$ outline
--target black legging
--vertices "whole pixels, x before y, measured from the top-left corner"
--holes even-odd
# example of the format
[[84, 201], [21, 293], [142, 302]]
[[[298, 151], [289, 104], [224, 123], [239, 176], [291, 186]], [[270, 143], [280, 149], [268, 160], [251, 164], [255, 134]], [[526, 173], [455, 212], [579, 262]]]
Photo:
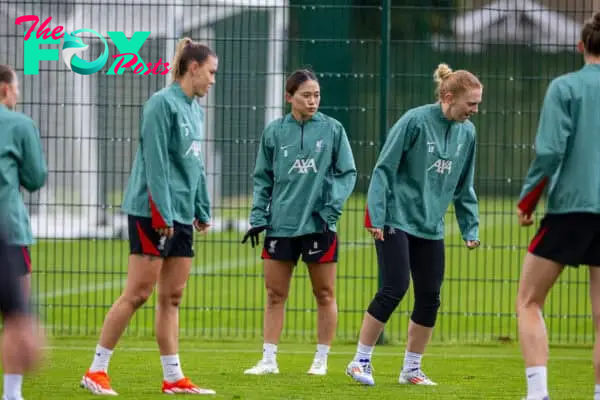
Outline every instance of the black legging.
[[382, 279], [382, 285], [371, 302], [367, 311], [375, 318], [383, 323], [387, 322], [390, 317], [407, 292], [411, 274], [413, 281], [415, 302], [411, 318], [413, 322], [426, 327], [434, 327], [440, 303], [440, 291], [444, 276], [445, 257], [443, 240], [429, 240], [416, 237], [397, 229], [392, 229], [386, 226], [384, 230], [384, 242], [376, 240], [376, 246], [379, 269]]

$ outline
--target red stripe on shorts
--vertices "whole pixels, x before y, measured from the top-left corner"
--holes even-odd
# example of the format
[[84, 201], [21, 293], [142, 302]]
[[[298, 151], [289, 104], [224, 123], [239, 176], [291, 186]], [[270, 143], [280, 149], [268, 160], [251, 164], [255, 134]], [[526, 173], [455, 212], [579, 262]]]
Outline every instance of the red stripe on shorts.
[[547, 227], [541, 229], [538, 233], [533, 239], [531, 243], [528, 248], [529, 253], [530, 252], [534, 252], [535, 250], [546, 233], [548, 229]]
[[22, 250], [24, 258], [28, 272], [31, 273], [32, 271], [31, 260], [27, 247], [22, 247]]
[[325, 254], [323, 255], [319, 261], [320, 263], [324, 263], [333, 262], [337, 246], [337, 235], [336, 235], [331, 245]]
[[136, 224], [139, 238], [142, 246], [142, 253], [150, 255], [160, 256], [160, 252], [152, 242], [147, 236], [143, 230], [141, 226], [139, 220]]

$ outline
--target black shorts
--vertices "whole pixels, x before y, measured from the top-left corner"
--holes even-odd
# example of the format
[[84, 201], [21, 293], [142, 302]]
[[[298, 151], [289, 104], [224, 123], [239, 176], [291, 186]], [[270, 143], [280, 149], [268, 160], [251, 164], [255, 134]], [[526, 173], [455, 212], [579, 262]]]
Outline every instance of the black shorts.
[[[0, 260], [3, 260], [0, 264], [0, 312], [3, 318], [16, 314], [28, 312], [28, 301], [26, 300], [21, 278], [25, 275], [23, 269], [23, 264], [24, 252], [22, 247], [9, 246], [4, 240], [0, 239]], [[14, 251], [21, 248], [20, 252]]]
[[164, 258], [171, 257], [194, 257], [193, 242], [193, 225], [181, 224], [177, 222], [174, 223], [174, 235], [170, 240], [160, 236], [152, 226], [152, 219], [144, 217], [128, 216], [128, 228], [130, 248], [130, 254], [137, 254], [150, 255]]
[[296, 264], [302, 254], [302, 260], [306, 263], [333, 263], [337, 262], [338, 256], [338, 250], [337, 233], [329, 231], [322, 233], [317, 233], [296, 237], [265, 237], [261, 258], [264, 259], [270, 259], [282, 261], [292, 261]]
[[600, 214], [582, 213], [570, 213], [568, 214], [547, 214], [542, 220], [539, 228], [528, 249], [531, 254], [565, 265], [577, 266], [582, 265], [600, 266]]
[[8, 245], [6, 249], [6, 256], [5, 261], [12, 264], [19, 275], [23, 276], [27, 275], [31, 273], [31, 259], [29, 250], [27, 246], [22, 246]]

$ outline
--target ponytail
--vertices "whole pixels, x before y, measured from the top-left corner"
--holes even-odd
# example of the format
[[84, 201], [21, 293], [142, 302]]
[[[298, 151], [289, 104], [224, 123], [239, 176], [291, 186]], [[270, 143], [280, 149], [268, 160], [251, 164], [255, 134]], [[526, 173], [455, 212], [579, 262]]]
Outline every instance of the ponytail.
[[173, 80], [177, 80], [182, 76], [181, 69], [181, 59], [185, 49], [187, 46], [193, 43], [192, 38], [186, 37], [178, 41], [174, 57], [172, 61], [172, 68], [171, 72]]

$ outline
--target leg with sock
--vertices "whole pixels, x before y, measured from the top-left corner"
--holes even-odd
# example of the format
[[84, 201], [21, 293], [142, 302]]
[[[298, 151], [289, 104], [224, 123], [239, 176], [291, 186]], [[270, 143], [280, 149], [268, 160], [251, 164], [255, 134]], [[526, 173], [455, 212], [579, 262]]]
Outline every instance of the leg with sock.
[[257, 375], [278, 374], [279, 370], [277, 362], [277, 357], [278, 345], [273, 343], [269, 343], [265, 342], [263, 345], [263, 355], [260, 361], [255, 365], [249, 369], [245, 370], [244, 374], [249, 375]]
[[347, 366], [346, 373], [355, 380], [363, 384], [370, 385], [374, 384], [371, 367], [373, 350], [387, 322], [405, 295], [410, 283], [408, 245], [406, 233], [385, 226], [384, 233], [384, 241], [375, 241], [378, 260], [379, 270], [382, 280], [382, 285], [371, 302], [364, 317], [361, 329], [356, 353], [353, 360]]
[[22, 400], [22, 391], [23, 375], [17, 374], [4, 374], [3, 400]]
[[102, 328], [99, 341], [96, 347], [92, 363], [80, 382], [81, 386], [94, 394], [101, 395], [118, 395], [112, 388], [108, 372], [110, 361], [117, 345], [122, 335], [136, 311], [144, 304], [152, 293], [159, 276], [163, 261], [161, 258], [145, 256], [140, 254], [133, 254], [129, 256], [128, 274], [125, 289], [112, 306], [105, 318]]
[[413, 282], [415, 302], [408, 328], [408, 338], [404, 361], [399, 380], [400, 383], [405, 383], [425, 385], [436, 385], [423, 372], [421, 366], [423, 355], [432, 335], [440, 305], [440, 292], [444, 277], [445, 263], [445, 254], [443, 240], [427, 240], [409, 235], [410, 266]]
[[165, 355], [160, 357], [161, 362], [163, 370], [164, 380], [168, 382], [173, 383], [178, 381], [184, 378], [180, 361], [178, 353], [174, 355]]
[[[165, 260], [159, 276], [157, 287], [158, 294], [156, 314], [156, 338], [160, 354], [160, 359], [163, 371], [162, 392], [166, 394], [215, 394], [215, 390], [201, 388], [184, 375], [179, 355], [179, 309], [192, 265], [192, 257], [193, 253], [188, 246], [192, 241], [191, 236], [187, 238], [183, 232], [188, 232], [180, 228], [182, 233], [180, 234], [181, 242], [172, 242], [170, 254]], [[178, 229], [176, 224], [175, 232]]]
[[[265, 284], [267, 291], [267, 300], [265, 305], [263, 329], [264, 342], [262, 359], [256, 364], [250, 368], [245, 370], [243, 374], [250, 375], [255, 375], [278, 374], [279, 370], [277, 362], [277, 349], [283, 326], [285, 310], [284, 308], [287, 298], [292, 275], [295, 262], [266, 259], [264, 262], [264, 274]], [[278, 246], [284, 246], [287, 242], [282, 244], [278, 242]]]
[[265, 343], [263, 345], [263, 359], [261, 359], [267, 363], [276, 364], [277, 362], [277, 352], [278, 348], [277, 344]]
[[403, 371], [411, 371], [420, 370], [421, 368], [421, 360], [423, 355], [419, 353], [411, 352], [407, 350], [406, 352], [405, 350], [405, 355], [403, 367]]
[[92, 372], [108, 372], [109, 363], [113, 353], [113, 350], [102, 347], [99, 343], [96, 347], [95, 354], [91, 365], [89, 369], [91, 373]]
[[363, 344], [359, 342], [358, 344], [356, 353], [353, 360], [356, 361], [370, 362], [373, 354], [374, 346], [366, 345]]
[[318, 359], [327, 360], [330, 349], [330, 346], [325, 344], [318, 344], [316, 349], [315, 358]]
[[317, 305], [317, 335], [318, 341], [316, 353], [311, 366], [307, 373], [311, 375], [318, 375], [322, 376], [327, 374], [327, 366], [328, 354], [335, 335], [337, 324], [337, 304], [335, 294], [336, 268], [337, 266], [335, 262], [316, 263], [311, 262], [307, 263], [313, 291]]
[[535, 366], [531, 367], [526, 367], [526, 376], [528, 391], [528, 400], [543, 400], [548, 395], [547, 380], [547, 370], [546, 366]]
[[542, 310], [547, 294], [562, 271], [563, 266], [553, 261], [527, 253], [523, 264], [516, 303], [518, 319], [518, 326], [520, 343], [526, 370], [527, 394], [527, 400], [543, 400], [548, 398], [547, 366], [549, 353], [548, 346], [548, 340]]
[[[23, 375], [15, 373], [4, 373], [4, 395], [3, 400], [21, 400], [22, 398]], [[31, 309], [29, 304], [30, 286], [31, 277], [30, 273], [27, 273], [19, 279], [19, 280], [22, 285], [22, 294], [25, 299], [26, 308]]]
[[317, 347], [312, 364], [308, 371], [308, 375], [326, 375], [328, 368], [328, 355], [330, 350], [330, 346], [326, 344], [317, 344]]

